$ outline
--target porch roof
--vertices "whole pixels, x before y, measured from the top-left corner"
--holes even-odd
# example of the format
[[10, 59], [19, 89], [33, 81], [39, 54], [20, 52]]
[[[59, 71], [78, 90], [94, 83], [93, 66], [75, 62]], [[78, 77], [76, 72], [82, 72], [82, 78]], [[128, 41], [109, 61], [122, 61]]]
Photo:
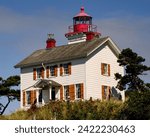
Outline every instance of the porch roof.
[[39, 80], [33, 85], [23, 90], [28, 91], [35, 90], [39, 90], [47, 86], [61, 87], [60, 86], [62, 85], [52, 80], [41, 79]]
[[44, 88], [46, 86], [51, 86], [58, 87], [62, 85], [52, 80], [40, 79], [40, 80], [36, 82], [33, 86], [36, 88]]

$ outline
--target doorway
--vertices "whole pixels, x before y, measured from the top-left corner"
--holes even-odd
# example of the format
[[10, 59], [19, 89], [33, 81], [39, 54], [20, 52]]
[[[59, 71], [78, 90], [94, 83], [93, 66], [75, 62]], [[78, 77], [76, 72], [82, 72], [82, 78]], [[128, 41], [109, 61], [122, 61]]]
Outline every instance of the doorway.
[[42, 90], [40, 90], [39, 93], [39, 97], [38, 98], [39, 104], [42, 104]]
[[55, 87], [52, 87], [52, 91], [51, 94], [52, 100], [53, 100], [57, 99], [55, 97]]

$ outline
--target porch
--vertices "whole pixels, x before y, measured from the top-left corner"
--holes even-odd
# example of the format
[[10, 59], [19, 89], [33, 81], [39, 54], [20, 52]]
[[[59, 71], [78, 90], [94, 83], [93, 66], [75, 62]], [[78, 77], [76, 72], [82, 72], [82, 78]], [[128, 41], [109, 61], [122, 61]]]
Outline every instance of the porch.
[[61, 85], [58, 83], [54, 81], [50, 80], [45, 80], [41, 79], [32, 86], [24, 90], [23, 95], [23, 106], [30, 107], [32, 104], [36, 104], [37, 106], [41, 106], [46, 104], [47, 103], [51, 100], [53, 100], [54, 101], [59, 99], [60, 98], [60, 94], [59, 93]]

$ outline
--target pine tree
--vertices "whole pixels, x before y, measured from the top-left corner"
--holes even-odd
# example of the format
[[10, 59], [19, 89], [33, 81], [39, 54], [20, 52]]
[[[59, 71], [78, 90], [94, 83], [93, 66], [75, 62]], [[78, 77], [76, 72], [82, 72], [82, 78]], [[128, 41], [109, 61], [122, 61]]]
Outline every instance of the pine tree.
[[150, 67], [147, 66], [142, 63], [146, 60], [144, 58], [140, 56], [136, 53], [134, 52], [129, 48], [125, 49], [124, 48], [119, 56], [118, 62], [121, 67], [122, 65], [125, 69], [125, 74], [123, 77], [121, 74], [117, 73], [115, 75], [116, 80], [119, 80], [117, 86], [117, 88], [121, 90], [125, 90], [130, 91], [130, 90], [135, 91], [141, 92], [141, 91], [146, 89], [146, 84], [140, 77], [141, 75], [145, 75], [146, 74], [145, 72], [150, 70]]
[[4, 104], [0, 103], [0, 114], [1, 115], [3, 114], [10, 103], [12, 101], [16, 99], [19, 100], [20, 98], [20, 90], [13, 88], [14, 87], [19, 86], [20, 82], [20, 77], [18, 76], [12, 76], [8, 77], [5, 81], [1, 76], [0, 79], [0, 96], [7, 97], [8, 101], [6, 104], [7, 105], [2, 105]]

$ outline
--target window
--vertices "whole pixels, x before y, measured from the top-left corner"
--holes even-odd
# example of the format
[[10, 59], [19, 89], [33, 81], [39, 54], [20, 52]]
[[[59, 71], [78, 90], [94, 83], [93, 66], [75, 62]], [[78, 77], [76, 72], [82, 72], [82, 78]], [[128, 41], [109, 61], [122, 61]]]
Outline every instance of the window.
[[68, 63], [64, 64], [60, 64], [60, 76], [67, 75], [71, 75], [71, 63]]
[[55, 76], [55, 66], [51, 66], [50, 69], [50, 76]]
[[57, 74], [58, 66], [56, 65], [52, 66], [47, 66], [46, 69], [46, 76], [47, 78], [55, 76], [56, 78], [57, 76]]
[[42, 78], [42, 68], [37, 68], [36, 70], [37, 74], [37, 78]]
[[27, 101], [26, 99], [27, 105], [31, 104], [31, 96], [30, 91], [26, 91]]
[[69, 65], [68, 64], [64, 64], [63, 66], [64, 70], [64, 74], [69, 74]]
[[110, 76], [110, 64], [102, 63], [101, 64], [101, 74], [104, 75]]
[[104, 98], [108, 97], [107, 96], [107, 86], [104, 86]]
[[64, 97], [66, 101], [69, 97], [69, 86], [64, 86]]
[[111, 95], [110, 87], [108, 86], [102, 85], [102, 99], [106, 99], [109, 100]]
[[76, 97], [77, 99], [81, 98], [81, 85], [80, 84], [76, 84]]
[[104, 64], [104, 74], [107, 75], [108, 75], [108, 64]]

